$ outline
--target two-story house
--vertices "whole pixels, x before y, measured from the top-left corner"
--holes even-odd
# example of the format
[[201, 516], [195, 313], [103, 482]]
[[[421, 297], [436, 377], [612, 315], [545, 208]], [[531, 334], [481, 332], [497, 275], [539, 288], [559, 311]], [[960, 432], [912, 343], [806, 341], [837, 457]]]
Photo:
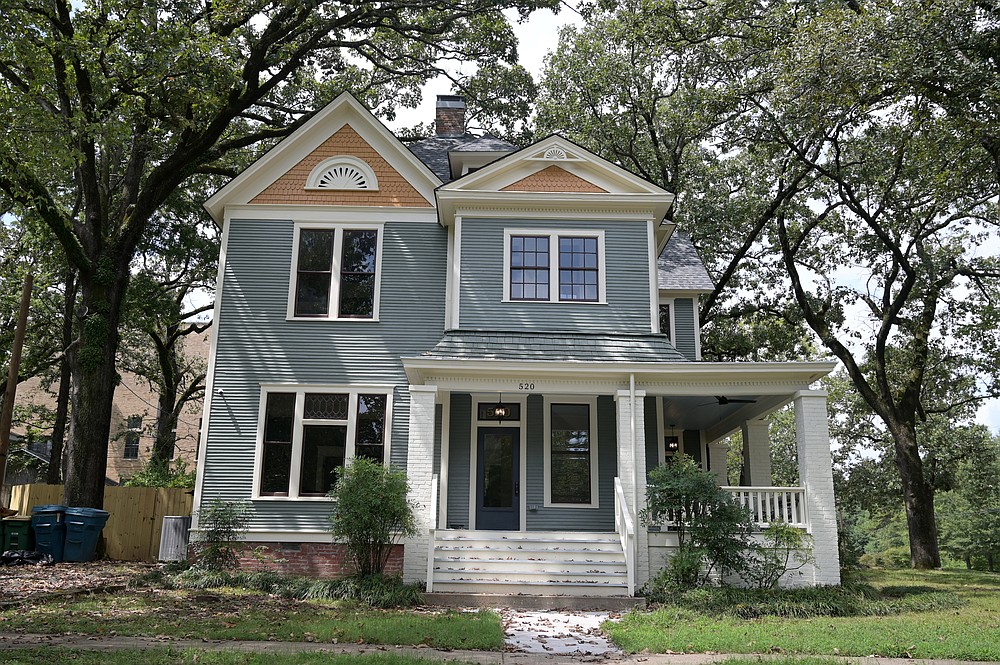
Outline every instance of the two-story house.
[[[690, 241], [664, 221], [673, 195], [555, 134], [521, 150], [496, 139], [466, 134], [462, 98], [438, 97], [437, 136], [405, 146], [349, 94], [343, 94], [212, 197], [205, 207], [224, 228], [196, 506], [218, 499], [251, 501], [254, 509], [248, 540], [269, 550], [288, 570], [333, 576], [344, 570], [344, 553], [327, 532], [331, 488], [339, 468], [358, 455], [407, 469], [421, 533], [403, 544], [397, 562], [405, 578], [437, 591], [630, 595], [670, 556], [673, 534], [639, 524], [648, 471], [680, 450], [726, 481], [725, 437], [743, 429], [748, 487], [730, 488], [762, 524], [779, 518], [811, 532], [817, 561], [804, 580], [808, 583], [837, 583], [839, 570], [825, 394], [809, 387], [834, 367], [831, 363], [717, 363], [700, 361], [698, 297], [714, 288]], [[801, 488], [771, 488], [767, 415], [790, 402], [795, 405]]]

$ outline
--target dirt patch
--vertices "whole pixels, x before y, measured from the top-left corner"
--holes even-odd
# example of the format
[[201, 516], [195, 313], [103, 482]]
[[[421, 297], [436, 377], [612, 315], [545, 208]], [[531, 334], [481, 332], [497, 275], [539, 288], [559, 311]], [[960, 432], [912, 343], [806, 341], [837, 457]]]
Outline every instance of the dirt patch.
[[97, 561], [85, 563], [61, 563], [49, 566], [28, 565], [0, 567], [0, 604], [6, 605], [27, 599], [35, 596], [80, 590], [84, 591], [123, 586], [130, 580], [149, 570], [154, 564]]

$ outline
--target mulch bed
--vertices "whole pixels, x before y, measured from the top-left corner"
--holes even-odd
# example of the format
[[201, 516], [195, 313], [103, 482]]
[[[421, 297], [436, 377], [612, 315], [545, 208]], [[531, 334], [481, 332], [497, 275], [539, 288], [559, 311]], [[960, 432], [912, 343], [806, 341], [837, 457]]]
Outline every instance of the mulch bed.
[[0, 567], [0, 607], [12, 605], [36, 596], [105, 590], [123, 587], [129, 580], [150, 569], [154, 564], [123, 562], [96, 561], [85, 563], [61, 563], [49, 566], [27, 565]]

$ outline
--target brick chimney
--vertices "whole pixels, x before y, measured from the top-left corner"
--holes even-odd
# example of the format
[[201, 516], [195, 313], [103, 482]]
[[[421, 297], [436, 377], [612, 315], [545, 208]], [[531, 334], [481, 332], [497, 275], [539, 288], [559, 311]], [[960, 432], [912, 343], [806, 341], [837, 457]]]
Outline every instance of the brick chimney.
[[435, 127], [437, 136], [444, 137], [459, 137], [465, 135], [465, 116], [466, 104], [463, 96], [453, 95], [438, 95], [437, 98]]

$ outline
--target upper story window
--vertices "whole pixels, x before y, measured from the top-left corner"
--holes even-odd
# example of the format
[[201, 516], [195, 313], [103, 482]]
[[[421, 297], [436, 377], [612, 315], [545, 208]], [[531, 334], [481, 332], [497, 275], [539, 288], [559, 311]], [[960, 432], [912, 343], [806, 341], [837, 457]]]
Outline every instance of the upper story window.
[[142, 429], [142, 416], [129, 416], [127, 420], [127, 428], [125, 434], [125, 440], [123, 454], [123, 459], [138, 459], [139, 455], [139, 448]]
[[380, 281], [381, 227], [370, 226], [364, 227], [298, 225], [295, 232], [295, 250], [293, 262], [293, 273], [290, 288], [289, 318], [330, 319], [377, 319]]
[[674, 337], [673, 330], [672, 316], [671, 311], [673, 305], [669, 302], [665, 302], [661, 300], [659, 304], [659, 324], [660, 332], [666, 336], [672, 342]]
[[[504, 301], [574, 302], [605, 303], [605, 284], [604, 231], [552, 230], [530, 230], [506, 229], [505, 234], [505, 272]], [[551, 285], [557, 279], [557, 288]]]
[[262, 424], [257, 463], [255, 496], [269, 496], [299, 498], [324, 497], [334, 485], [346, 461], [354, 457], [363, 457], [383, 463], [387, 461], [387, 425], [390, 421], [391, 396], [388, 390], [377, 392], [332, 391], [315, 387], [282, 387], [264, 390], [262, 398]]

